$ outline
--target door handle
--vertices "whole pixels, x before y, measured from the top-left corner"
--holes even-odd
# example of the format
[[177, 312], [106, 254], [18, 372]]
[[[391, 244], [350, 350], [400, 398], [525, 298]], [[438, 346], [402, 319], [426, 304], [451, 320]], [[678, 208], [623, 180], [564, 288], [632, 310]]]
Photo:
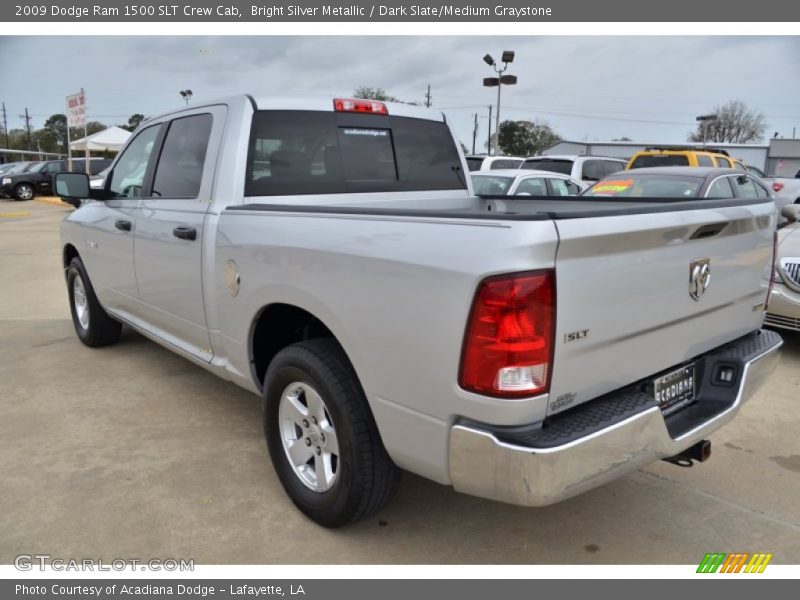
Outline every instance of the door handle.
[[132, 225], [131, 221], [125, 220], [117, 220], [114, 225], [118, 230], [127, 231], [131, 231]]
[[186, 226], [179, 226], [173, 229], [173, 235], [178, 238], [192, 241], [196, 240], [197, 233], [195, 228]]

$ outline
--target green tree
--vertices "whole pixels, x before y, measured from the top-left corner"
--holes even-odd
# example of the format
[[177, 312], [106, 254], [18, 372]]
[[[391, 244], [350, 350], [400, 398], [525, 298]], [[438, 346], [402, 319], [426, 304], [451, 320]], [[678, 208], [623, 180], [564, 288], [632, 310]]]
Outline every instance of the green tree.
[[126, 125], [120, 125], [120, 127], [127, 130], [132, 132], [138, 128], [138, 127], [145, 118], [144, 114], [136, 113], [129, 117]]
[[[102, 123], [94, 121], [89, 121], [86, 125], [86, 135], [90, 136], [103, 130], [108, 129], [106, 125]], [[84, 137], [83, 131], [78, 127], [79, 137]]]
[[537, 154], [561, 140], [560, 136], [554, 132], [546, 122], [524, 121], [514, 121], [506, 120], [501, 123], [499, 128], [498, 143], [503, 154], [521, 156], [531, 156]]
[[687, 140], [691, 142], [734, 143], [742, 143], [757, 142], [762, 140], [766, 126], [763, 113], [749, 107], [739, 100], [735, 100], [716, 106], [709, 113], [716, 115], [716, 119], [699, 122], [696, 131], [690, 133]]
[[397, 98], [390, 95], [382, 88], [374, 88], [365, 86], [361, 86], [356, 89], [353, 94], [354, 98], [375, 100], [393, 102], [402, 102]]
[[66, 153], [67, 149], [66, 145], [67, 139], [67, 117], [63, 114], [52, 114], [45, 122], [43, 127], [35, 132], [35, 139], [42, 151], [49, 152]]

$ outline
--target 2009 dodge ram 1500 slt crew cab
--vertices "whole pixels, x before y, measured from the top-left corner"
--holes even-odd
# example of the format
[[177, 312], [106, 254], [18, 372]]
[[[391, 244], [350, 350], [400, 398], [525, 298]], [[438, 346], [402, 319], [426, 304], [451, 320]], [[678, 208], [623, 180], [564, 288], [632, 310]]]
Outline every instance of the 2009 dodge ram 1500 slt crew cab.
[[391, 497], [402, 468], [473, 495], [529, 506], [547, 505], [590, 489], [659, 458], [704, 458], [704, 437], [731, 419], [767, 376], [777, 360], [780, 336], [761, 328], [771, 274], [776, 214], [771, 199], [481, 199], [472, 194], [464, 159], [443, 114], [409, 105], [345, 99], [241, 97], [181, 109], [143, 123], [117, 158], [102, 190], [91, 190], [83, 174], [58, 174], [58, 194], [80, 207], [62, 222], [63, 261], [75, 329], [85, 345], [99, 346], [117, 342], [123, 322], [210, 371], [262, 396], [265, 434], [271, 460], [288, 495], [303, 512], [322, 525], [337, 526], [375, 512]]

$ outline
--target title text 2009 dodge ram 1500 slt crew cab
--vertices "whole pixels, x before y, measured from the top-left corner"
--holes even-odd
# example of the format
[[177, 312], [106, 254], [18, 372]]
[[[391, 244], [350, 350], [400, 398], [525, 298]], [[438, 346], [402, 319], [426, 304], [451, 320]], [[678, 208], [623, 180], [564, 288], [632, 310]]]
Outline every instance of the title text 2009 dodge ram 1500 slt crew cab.
[[345, 99], [239, 97], [181, 109], [142, 124], [116, 159], [103, 190], [90, 192], [84, 174], [58, 174], [57, 193], [80, 207], [62, 222], [63, 260], [75, 329], [85, 345], [100, 346], [116, 342], [124, 323], [213, 372], [263, 396], [263, 423], [271, 460], [288, 495], [303, 512], [322, 525], [335, 526], [367, 516], [385, 504], [397, 487], [401, 468], [470, 494], [528, 506], [547, 505], [590, 489], [659, 458], [705, 458], [705, 436], [731, 419], [776, 364], [781, 337], [761, 328], [771, 275], [776, 213], [771, 199], [483, 199], [472, 195], [464, 159], [443, 114], [409, 105]]

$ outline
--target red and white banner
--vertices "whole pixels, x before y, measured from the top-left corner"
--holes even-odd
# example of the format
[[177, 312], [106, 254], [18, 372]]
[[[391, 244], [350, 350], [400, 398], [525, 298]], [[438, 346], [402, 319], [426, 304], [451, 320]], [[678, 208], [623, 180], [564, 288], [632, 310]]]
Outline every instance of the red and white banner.
[[67, 108], [67, 115], [68, 127], [84, 127], [86, 120], [86, 109], [85, 94], [83, 90], [78, 93], [73, 95], [67, 96], [66, 100]]

